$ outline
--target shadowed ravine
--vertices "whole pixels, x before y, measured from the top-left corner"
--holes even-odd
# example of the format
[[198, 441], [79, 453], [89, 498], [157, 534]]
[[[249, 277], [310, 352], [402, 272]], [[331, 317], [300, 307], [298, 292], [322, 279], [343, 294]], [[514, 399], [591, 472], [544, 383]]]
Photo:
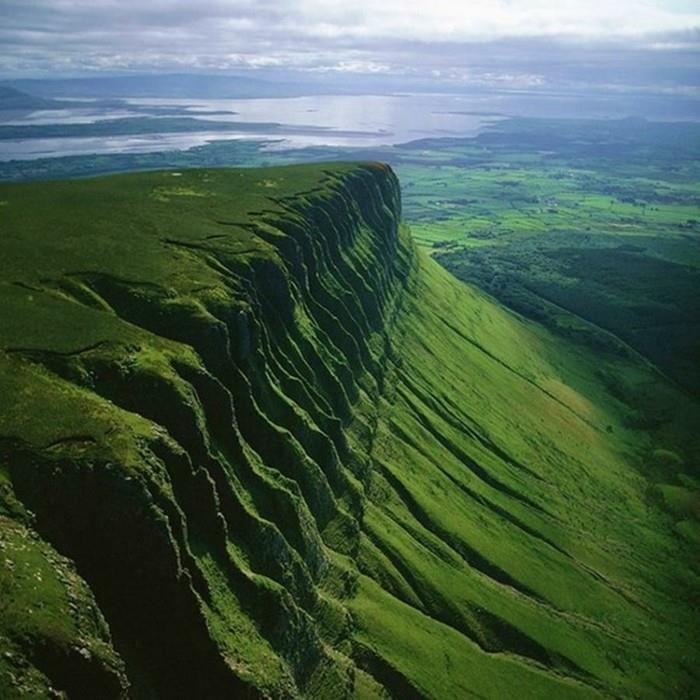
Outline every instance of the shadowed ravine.
[[[644, 464], [653, 451], [676, 449], [677, 425], [650, 435], [630, 425], [628, 404], [608, 393], [602, 371], [623, 372], [630, 387], [662, 381], [635, 358], [598, 358], [499, 307], [491, 298], [455, 280], [414, 246], [401, 220], [399, 183], [387, 166], [341, 164], [264, 170], [199, 170], [114, 176], [81, 181], [2, 186], [0, 393], [0, 695], [49, 694], [51, 686], [73, 697], [310, 697], [689, 697], [696, 683], [698, 638], [689, 592], [698, 586], [689, 531], [697, 532], [697, 513], [670, 513], [657, 496]], [[657, 386], [659, 401], [677, 405], [686, 400], [669, 384]]]

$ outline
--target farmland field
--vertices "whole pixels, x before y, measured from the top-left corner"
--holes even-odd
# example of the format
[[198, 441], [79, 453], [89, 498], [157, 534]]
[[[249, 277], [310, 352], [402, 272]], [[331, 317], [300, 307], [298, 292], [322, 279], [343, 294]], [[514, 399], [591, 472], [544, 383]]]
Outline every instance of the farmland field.
[[521, 121], [467, 144], [426, 144], [423, 164], [409, 163], [399, 168], [405, 194], [405, 212], [418, 243], [430, 249], [439, 261], [461, 279], [477, 284], [514, 310], [594, 347], [617, 352], [637, 351], [687, 389], [696, 393], [700, 388], [699, 358], [700, 338], [700, 188], [700, 129], [690, 125], [659, 125], [627, 120], [615, 123], [594, 122], [549, 124]]

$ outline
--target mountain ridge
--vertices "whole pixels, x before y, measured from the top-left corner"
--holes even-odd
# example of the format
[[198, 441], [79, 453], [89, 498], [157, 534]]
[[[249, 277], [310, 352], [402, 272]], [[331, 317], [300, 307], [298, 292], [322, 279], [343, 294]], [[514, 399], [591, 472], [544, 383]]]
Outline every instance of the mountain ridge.
[[[618, 371], [627, 400], [609, 396], [598, 360], [497, 306], [489, 297], [456, 281], [415, 248], [400, 221], [400, 186], [388, 166], [370, 163], [261, 169], [160, 172], [0, 188], [1, 211], [10, 233], [1, 243], [8, 270], [0, 290], [2, 300], [0, 437], [0, 511], [5, 551], [31, 552], [35, 568], [67, 556], [65, 579], [83, 579], [73, 610], [55, 588], [21, 586], [11, 597], [37, 596], [32, 609], [52, 611], [49, 619], [28, 630], [14, 617], [0, 630], [10, 657], [0, 657], [6, 689], [58, 687], [79, 698], [99, 687], [101, 696], [316, 697], [500, 697], [517, 692], [525, 697], [661, 696], [670, 687], [680, 694], [691, 687], [696, 628], [679, 626], [689, 612], [680, 591], [696, 580], [684, 560], [698, 526], [691, 512], [673, 515], [648, 497], [653, 486], [640, 468], [648, 452], [664, 444], [666, 465], [687, 473], [671, 429], [650, 438], [628, 422], [636, 389], [653, 381], [645, 368], [620, 358], [604, 363], [606, 371]], [[660, 402], [682, 401], [671, 387], [660, 387]], [[676, 488], [693, 493], [692, 477]]]

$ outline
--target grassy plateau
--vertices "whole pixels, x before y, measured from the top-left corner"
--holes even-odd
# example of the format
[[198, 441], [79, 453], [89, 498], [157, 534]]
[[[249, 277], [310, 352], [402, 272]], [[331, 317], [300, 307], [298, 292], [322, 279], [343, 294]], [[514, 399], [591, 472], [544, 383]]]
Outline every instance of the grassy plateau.
[[[67, 181], [2, 184], [0, 190], [0, 697], [183, 698], [693, 698], [700, 682], [699, 576], [700, 486], [697, 400], [650, 351], [616, 338], [603, 348], [504, 307], [486, 292], [456, 279], [415, 242], [403, 222], [398, 179], [387, 165], [367, 161], [273, 168], [168, 170]], [[450, 255], [493, 246], [489, 236], [465, 236], [490, 225], [457, 215], [447, 222], [455, 233], [438, 239], [432, 203], [416, 197], [421, 172], [399, 166], [411, 194], [406, 211], [420, 244], [454, 240]], [[570, 221], [579, 195], [542, 173], [543, 199], [503, 223], [514, 240], [529, 240], [528, 218], [554, 216]], [[451, 179], [444, 197], [488, 198], [535, 182], [527, 172], [484, 173], [475, 195]], [[584, 254], [596, 289], [612, 290], [597, 248], [566, 248], [538, 250], [538, 260], [555, 259], [559, 276]], [[591, 197], [579, 206], [609, 218], [610, 197]], [[668, 251], [640, 264], [682, 265]], [[660, 203], [643, 215], [676, 224]], [[614, 204], [617, 216], [642, 215], [635, 205]], [[669, 299], [690, 274], [669, 276]]]

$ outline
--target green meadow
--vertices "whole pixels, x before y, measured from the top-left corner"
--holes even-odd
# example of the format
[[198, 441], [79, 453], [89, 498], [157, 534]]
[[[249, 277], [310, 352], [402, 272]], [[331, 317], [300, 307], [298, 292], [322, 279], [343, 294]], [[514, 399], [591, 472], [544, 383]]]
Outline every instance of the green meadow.
[[407, 163], [398, 166], [405, 194], [405, 213], [417, 242], [461, 280], [476, 284], [510, 308], [600, 352], [639, 353], [682, 388], [697, 396], [700, 387], [700, 190], [700, 128], [690, 124], [655, 124], [633, 119], [607, 122], [510, 120], [474, 140], [455, 142], [443, 140], [415, 144]]

